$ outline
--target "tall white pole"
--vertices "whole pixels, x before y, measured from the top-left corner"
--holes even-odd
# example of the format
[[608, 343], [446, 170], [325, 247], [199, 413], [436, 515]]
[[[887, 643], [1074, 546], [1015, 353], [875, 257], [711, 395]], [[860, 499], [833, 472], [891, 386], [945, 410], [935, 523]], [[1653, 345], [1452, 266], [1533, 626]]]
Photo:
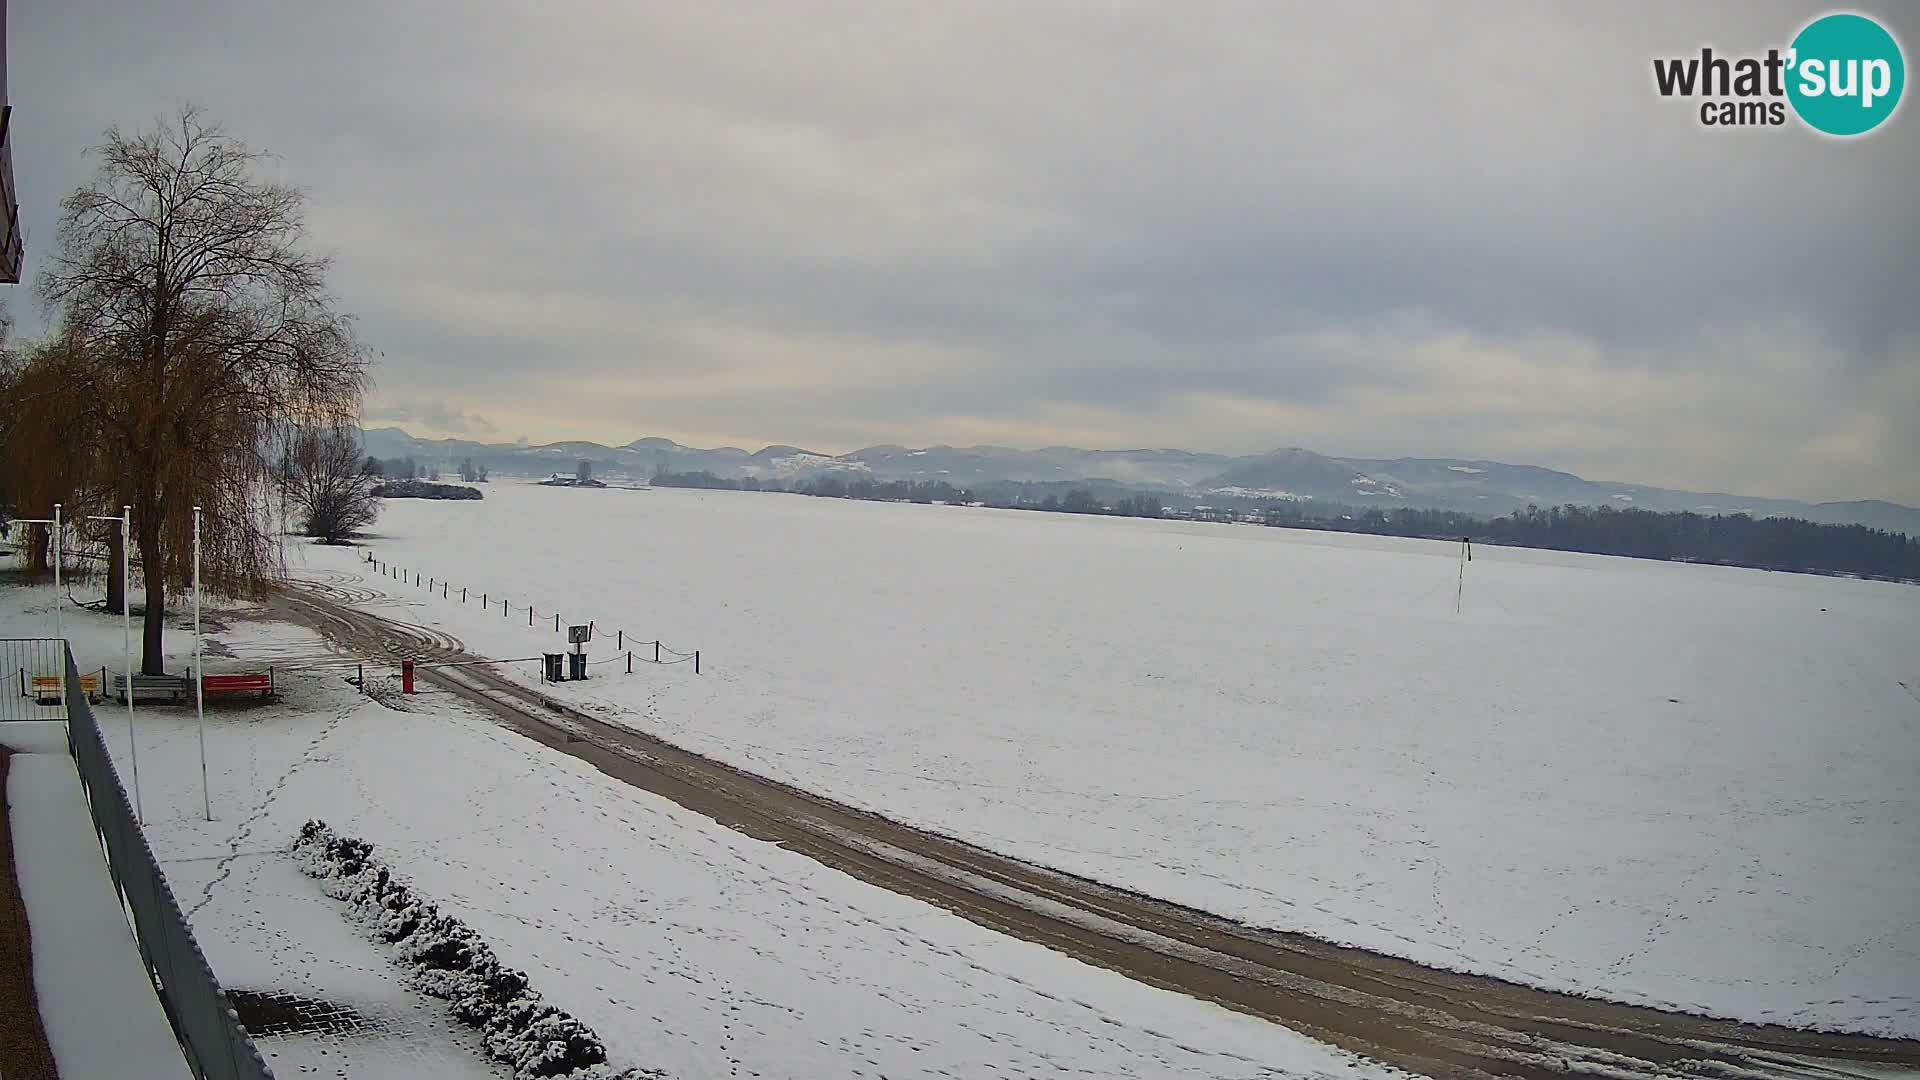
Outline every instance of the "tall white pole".
[[[64, 593], [62, 587], [63, 530], [61, 504], [55, 503], [53, 515], [54, 580], [56, 590], [54, 613], [55, 639], [64, 639], [63, 629], [62, 608], [64, 603]], [[63, 690], [65, 683], [65, 668], [64, 659], [61, 667]]]
[[211, 821], [210, 795], [206, 755], [204, 721], [204, 678], [202, 652], [201, 609], [201, 548], [200, 531], [202, 508], [194, 506], [193, 555], [194, 559], [193, 580], [194, 606], [194, 671], [196, 706], [199, 740], [200, 761], [203, 784], [203, 802], [206, 820]]
[[[130, 564], [131, 560], [130, 539], [131, 506], [124, 504], [121, 519], [122, 545], [123, 631], [125, 674], [124, 690], [126, 699], [129, 730], [129, 748], [135, 798], [137, 823], [143, 826], [144, 820], [141, 800], [134, 718], [134, 674], [132, 670]], [[158, 568], [147, 568], [147, 573], [158, 572]]]

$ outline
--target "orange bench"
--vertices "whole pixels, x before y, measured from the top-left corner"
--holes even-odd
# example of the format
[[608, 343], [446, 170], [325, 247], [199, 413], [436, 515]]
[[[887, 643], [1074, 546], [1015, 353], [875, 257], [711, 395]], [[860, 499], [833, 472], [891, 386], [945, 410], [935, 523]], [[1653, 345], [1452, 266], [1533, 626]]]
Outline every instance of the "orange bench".
[[202, 676], [202, 689], [207, 696], [235, 695], [252, 693], [270, 697], [275, 695], [272, 673], [268, 671], [263, 673], [209, 673]]
[[[31, 678], [32, 695], [37, 704], [44, 705], [58, 704], [63, 700], [64, 690], [64, 681], [60, 675], [36, 675]], [[89, 702], [93, 703], [99, 701], [99, 679], [94, 673], [79, 676], [79, 686]]]

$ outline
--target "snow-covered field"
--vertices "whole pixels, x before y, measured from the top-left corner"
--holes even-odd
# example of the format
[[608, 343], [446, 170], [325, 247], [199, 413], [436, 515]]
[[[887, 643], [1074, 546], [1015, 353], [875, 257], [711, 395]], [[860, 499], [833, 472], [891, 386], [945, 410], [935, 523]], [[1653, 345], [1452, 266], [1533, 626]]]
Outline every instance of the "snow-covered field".
[[[606, 666], [559, 692], [701, 752], [1013, 854], [1245, 920], [1525, 982], [1748, 1019], [1916, 1037], [1920, 1029], [1920, 685], [1920, 592], [1907, 586], [1479, 546], [1456, 615], [1457, 549], [1449, 544], [1262, 529], [713, 492], [552, 489], [494, 483], [483, 502], [389, 501], [370, 548], [384, 560], [454, 582], [449, 600], [367, 572], [384, 614], [446, 629], [491, 656], [561, 647], [549, 613], [599, 626], [595, 658], [609, 656], [611, 629], [703, 653], [703, 669]], [[361, 551], [305, 548], [308, 572], [361, 573]], [[498, 613], [501, 596], [539, 611], [538, 628]], [[459, 587], [488, 591], [494, 608], [459, 603]]]
[[[285, 851], [301, 824], [312, 816], [376, 843], [383, 858], [489, 942], [505, 963], [524, 969], [547, 1000], [585, 1021], [608, 1043], [615, 1066], [652, 1065], [675, 1077], [987, 1077], [1067, 1073], [1119, 1077], [1384, 1076], [1386, 1071], [1272, 1025], [1095, 969], [849, 877], [632, 788], [468, 712], [448, 695], [386, 696], [398, 709], [361, 696], [335, 672], [281, 672], [282, 704], [209, 712], [205, 731], [214, 821], [203, 820], [198, 738], [191, 710], [142, 707], [136, 715], [148, 834], [216, 972], [230, 988], [297, 994], [351, 1008], [366, 1022], [359, 1031], [258, 1040], [279, 1075], [498, 1077], [440, 1003], [408, 989], [384, 950], [368, 942]], [[286, 658], [324, 650], [309, 632], [280, 624], [235, 621], [215, 636], [235, 653]], [[0, 589], [0, 631], [33, 633], [46, 590]], [[68, 623], [79, 650], [118, 650], [118, 631], [102, 616], [78, 615]], [[127, 762], [123, 713], [103, 709], [100, 721], [124, 772]]]

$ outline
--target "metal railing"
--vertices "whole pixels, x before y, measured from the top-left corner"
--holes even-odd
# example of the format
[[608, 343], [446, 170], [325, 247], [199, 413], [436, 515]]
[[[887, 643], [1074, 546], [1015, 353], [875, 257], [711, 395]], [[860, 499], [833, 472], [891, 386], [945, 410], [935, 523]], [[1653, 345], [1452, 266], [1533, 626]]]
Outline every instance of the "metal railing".
[[139, 948], [192, 1072], [201, 1080], [272, 1080], [272, 1073], [246, 1033], [238, 1015], [208, 965], [136, 819], [129, 798], [106, 747], [70, 653], [61, 641], [53, 643], [61, 652], [67, 679], [66, 715], [69, 743], [97, 832], [105, 850], [111, 875], [131, 916]]
[[67, 716], [65, 689], [60, 679], [66, 667], [66, 651], [63, 641], [47, 638], [0, 638], [0, 722], [28, 720], [64, 720]]

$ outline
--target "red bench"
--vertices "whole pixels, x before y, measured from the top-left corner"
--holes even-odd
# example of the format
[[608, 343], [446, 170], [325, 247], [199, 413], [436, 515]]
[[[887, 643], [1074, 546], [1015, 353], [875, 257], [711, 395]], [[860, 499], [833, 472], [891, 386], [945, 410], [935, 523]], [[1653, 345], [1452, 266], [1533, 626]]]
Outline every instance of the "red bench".
[[246, 694], [258, 694], [268, 697], [275, 695], [272, 673], [268, 671], [263, 673], [209, 673], [202, 676], [203, 691], [208, 696], [220, 696]]

